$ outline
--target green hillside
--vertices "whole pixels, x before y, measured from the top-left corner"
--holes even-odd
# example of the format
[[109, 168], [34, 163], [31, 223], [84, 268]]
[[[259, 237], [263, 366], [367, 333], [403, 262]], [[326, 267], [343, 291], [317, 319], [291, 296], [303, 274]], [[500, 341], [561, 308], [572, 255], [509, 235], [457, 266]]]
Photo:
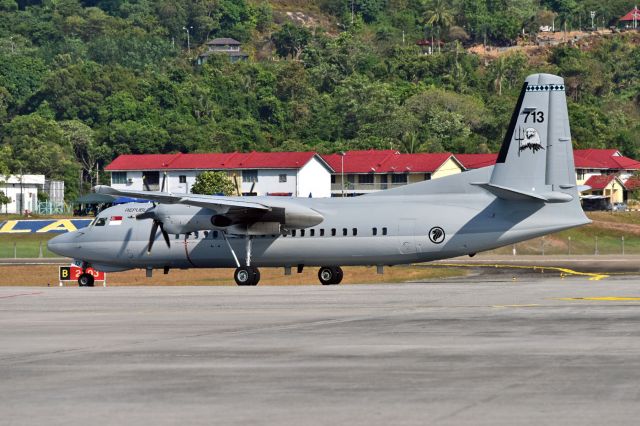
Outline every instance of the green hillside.
[[[121, 153], [272, 150], [316, 150], [323, 152], [364, 148], [392, 148], [406, 152], [435, 151], [474, 152], [495, 151], [500, 143], [523, 78], [530, 72], [554, 72], [566, 77], [574, 139], [577, 147], [618, 147], [628, 156], [640, 157], [640, 34], [634, 32], [594, 36], [553, 48], [525, 49], [515, 48], [494, 56], [479, 56], [466, 49], [482, 42], [496, 48], [523, 44], [534, 37], [536, 29], [553, 21], [558, 28], [577, 29], [590, 25], [589, 10], [597, 11], [597, 25], [606, 27], [633, 7], [634, 1], [584, 1], [572, 0], [514, 1], [323, 0], [315, 1], [289, 0], [259, 1], [233, 0], [168, 1], [130, 0], [77, 1], [73, 0], [22, 1], [0, 0], [0, 174], [28, 172], [65, 180], [69, 199], [78, 195], [80, 173], [85, 189], [95, 182], [96, 163], [100, 169]], [[215, 37], [232, 37], [240, 41], [250, 60], [231, 64], [225, 56], [213, 55], [204, 67], [196, 65], [196, 57], [205, 50], [203, 43]], [[414, 43], [420, 39], [444, 41], [434, 54], [427, 55]]]

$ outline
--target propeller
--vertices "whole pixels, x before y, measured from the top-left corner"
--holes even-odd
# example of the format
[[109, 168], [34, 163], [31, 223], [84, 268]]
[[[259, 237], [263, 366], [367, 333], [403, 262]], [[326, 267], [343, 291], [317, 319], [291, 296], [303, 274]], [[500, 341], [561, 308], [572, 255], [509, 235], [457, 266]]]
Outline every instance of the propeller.
[[158, 217], [156, 210], [156, 205], [150, 208], [144, 212], [136, 216], [136, 220], [148, 219], [152, 219], [153, 221], [149, 239], [147, 252], [150, 253], [152, 249], [153, 245], [155, 241], [155, 237], [158, 229], [159, 228], [169, 249], [171, 247], [170, 243], [170, 239], [168, 234], [164, 228], [163, 223]]
[[165, 192], [165, 185], [167, 176], [167, 172], [165, 170], [163, 173], [163, 177], [161, 189], [161, 192]]

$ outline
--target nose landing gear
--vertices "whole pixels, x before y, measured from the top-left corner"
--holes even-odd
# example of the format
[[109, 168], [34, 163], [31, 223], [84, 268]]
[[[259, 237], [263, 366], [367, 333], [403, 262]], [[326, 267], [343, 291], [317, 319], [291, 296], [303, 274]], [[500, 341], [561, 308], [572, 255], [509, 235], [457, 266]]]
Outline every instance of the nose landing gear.
[[343, 273], [342, 269], [338, 266], [324, 266], [319, 269], [318, 277], [322, 285], [336, 285], [341, 282], [343, 277]]
[[80, 287], [93, 287], [95, 279], [93, 275], [88, 273], [83, 273], [79, 276], [78, 281], [78, 283]]

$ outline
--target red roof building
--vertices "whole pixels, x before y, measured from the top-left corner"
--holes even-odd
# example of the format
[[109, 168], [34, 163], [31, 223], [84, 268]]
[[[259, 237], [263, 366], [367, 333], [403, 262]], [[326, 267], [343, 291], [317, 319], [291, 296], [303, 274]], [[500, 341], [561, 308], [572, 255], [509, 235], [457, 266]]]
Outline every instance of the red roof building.
[[[365, 151], [346, 151], [344, 155], [338, 154], [323, 155], [323, 157], [335, 172], [332, 178], [332, 193], [336, 195], [344, 193], [348, 195], [357, 195], [407, 184], [444, 176], [461, 172], [464, 168], [452, 153], [430, 153], [402, 154], [394, 150], [367, 150]], [[345, 178], [344, 184], [342, 184], [342, 177], [343, 173]]]
[[325, 197], [330, 196], [331, 167], [316, 152], [259, 152], [241, 153], [164, 154], [121, 155], [104, 169], [111, 172], [111, 185], [117, 188], [141, 190], [162, 190], [162, 180], [166, 181], [164, 190], [179, 193], [189, 193], [197, 175], [203, 171], [227, 171], [235, 182], [239, 193], [255, 195], [284, 195]]
[[467, 170], [481, 168], [494, 165], [496, 162], [498, 154], [488, 153], [484, 153], [482, 154], [456, 154], [455, 156]]
[[618, 20], [621, 22], [631, 22], [633, 28], [637, 28], [640, 21], [640, 11], [636, 5], [632, 10]]

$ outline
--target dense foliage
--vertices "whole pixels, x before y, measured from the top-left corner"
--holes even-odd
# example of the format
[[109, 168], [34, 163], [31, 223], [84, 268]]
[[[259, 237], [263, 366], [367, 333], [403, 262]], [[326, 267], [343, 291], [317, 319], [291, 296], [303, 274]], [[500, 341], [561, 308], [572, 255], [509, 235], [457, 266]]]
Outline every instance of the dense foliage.
[[[490, 60], [468, 53], [465, 47], [480, 41], [495, 46], [513, 45], [524, 29], [527, 33], [552, 21], [559, 27], [590, 26], [589, 10], [595, 10], [606, 26], [633, 7], [633, 1], [527, 0], [320, 0], [313, 2], [298, 0], [156, 0], [0, 0], [0, 167], [15, 173], [44, 173], [51, 178], [64, 179], [70, 200], [94, 182], [96, 167], [102, 168], [119, 154], [251, 150], [315, 150], [326, 152], [358, 148], [393, 148], [408, 152], [429, 151], [480, 152], [497, 150], [524, 76], [531, 72], [555, 72], [567, 78], [574, 141], [578, 147], [618, 147], [631, 157], [640, 155], [640, 77], [640, 37], [629, 32], [596, 39], [580, 46], [564, 45], [530, 57], [517, 50]], [[214, 37], [234, 37], [251, 56], [248, 62], [231, 63], [225, 56], [213, 55], [203, 67], [194, 62], [205, 41]], [[441, 38], [445, 43], [434, 55], [425, 55], [414, 41]], [[303, 20], [289, 18], [291, 12], [302, 12]]]

